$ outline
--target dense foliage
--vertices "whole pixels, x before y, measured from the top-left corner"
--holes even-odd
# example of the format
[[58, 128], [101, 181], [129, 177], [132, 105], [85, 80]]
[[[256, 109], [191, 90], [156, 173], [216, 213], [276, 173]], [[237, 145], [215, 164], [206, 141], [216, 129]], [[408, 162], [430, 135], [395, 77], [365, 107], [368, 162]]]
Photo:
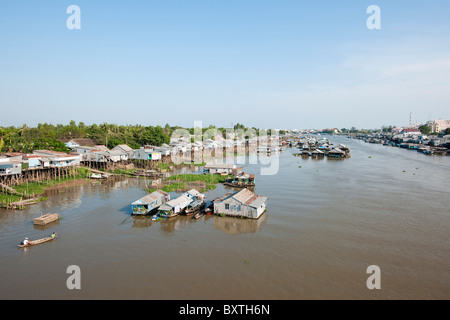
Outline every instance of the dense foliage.
[[[158, 126], [126, 125], [107, 124], [109, 123], [87, 125], [83, 122], [77, 123], [73, 120], [67, 125], [59, 124], [55, 125], [46, 123], [40, 124], [36, 127], [29, 127], [25, 124], [21, 127], [0, 127], [0, 152], [31, 152], [34, 150], [45, 149], [66, 152], [70, 152], [62, 141], [79, 138], [87, 138], [92, 139], [97, 145], [105, 145], [110, 149], [120, 144], [128, 144], [132, 149], [137, 149], [144, 145], [153, 145], [160, 146], [165, 143], [169, 144], [172, 133], [177, 129], [185, 129], [178, 126], [171, 126], [167, 123], [164, 127]], [[226, 129], [211, 125], [202, 129], [202, 136], [207, 131], [219, 134], [226, 136]], [[248, 128], [243, 125], [239, 123], [233, 127], [247, 133]], [[186, 128], [190, 134], [194, 134], [194, 128]], [[251, 128], [257, 133], [260, 131], [255, 128]]]
[[90, 138], [97, 144], [106, 146], [112, 148], [120, 144], [126, 144], [135, 149], [147, 144], [157, 146], [170, 142], [170, 136], [175, 127], [171, 127], [167, 124], [164, 128], [160, 126], [120, 125], [104, 123], [99, 125], [95, 124], [90, 125], [86, 125], [82, 122], [76, 124], [73, 120], [67, 125], [58, 124], [56, 125], [44, 123], [33, 128], [25, 125], [21, 127], [0, 127], [0, 152], [32, 152], [33, 150], [46, 149], [64, 152], [69, 152], [65, 145], [61, 140], [67, 140], [79, 138]]

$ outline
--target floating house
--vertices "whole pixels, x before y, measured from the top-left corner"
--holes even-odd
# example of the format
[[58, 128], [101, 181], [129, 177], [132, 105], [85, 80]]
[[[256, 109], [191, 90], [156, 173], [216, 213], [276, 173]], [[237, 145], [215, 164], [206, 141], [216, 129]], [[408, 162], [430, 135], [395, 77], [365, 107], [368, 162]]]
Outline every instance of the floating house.
[[346, 153], [349, 153], [350, 152], [350, 148], [343, 144], [339, 144], [338, 148]]
[[254, 187], [255, 185], [255, 175], [246, 173], [245, 172], [241, 172], [230, 178], [228, 178], [224, 184], [225, 185], [236, 187], [244, 188], [249, 187]]
[[206, 164], [204, 168], [203, 173], [216, 174], [226, 175], [233, 174], [233, 173], [237, 168], [238, 167], [234, 164], [225, 164], [227, 163], [217, 164], [212, 163], [210, 164]]
[[228, 194], [218, 199], [214, 200], [214, 213], [220, 215], [222, 214], [230, 216], [250, 218], [253, 219], [258, 219], [264, 212], [266, 208], [267, 197], [257, 195], [247, 189], [243, 189], [233, 194]]
[[170, 201], [170, 194], [164, 192], [160, 190], [158, 190], [132, 203], [132, 215], [145, 215], [149, 214], [158, 208], [162, 205]]
[[194, 189], [192, 189], [182, 194], [182, 195], [177, 198], [169, 201], [159, 207], [158, 211], [160, 216], [164, 217], [168, 217], [168, 218], [176, 216], [184, 212], [190, 203], [191, 204], [201, 193]]
[[338, 148], [333, 148], [335, 149], [330, 150], [327, 154], [328, 157], [335, 158], [347, 158], [349, 156], [348, 153], [347, 153], [342, 150]]
[[311, 155], [313, 157], [324, 157], [325, 153], [322, 151], [318, 149], [317, 149], [313, 151], [312, 150]]

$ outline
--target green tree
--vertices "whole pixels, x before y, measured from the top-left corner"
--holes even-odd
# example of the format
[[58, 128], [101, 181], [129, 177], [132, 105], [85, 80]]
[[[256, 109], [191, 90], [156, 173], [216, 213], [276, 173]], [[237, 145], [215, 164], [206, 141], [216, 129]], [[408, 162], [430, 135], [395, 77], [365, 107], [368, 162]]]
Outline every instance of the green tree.
[[420, 132], [423, 134], [427, 135], [431, 133], [431, 129], [430, 127], [426, 125], [423, 125], [419, 127]]

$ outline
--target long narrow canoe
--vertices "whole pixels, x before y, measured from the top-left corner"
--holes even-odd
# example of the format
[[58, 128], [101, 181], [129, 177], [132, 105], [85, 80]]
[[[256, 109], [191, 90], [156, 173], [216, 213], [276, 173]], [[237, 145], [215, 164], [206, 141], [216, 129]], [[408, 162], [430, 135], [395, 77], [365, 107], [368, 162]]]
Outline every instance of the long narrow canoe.
[[54, 237], [49, 236], [49, 237], [44, 238], [32, 241], [28, 241], [30, 242], [26, 245], [18, 245], [19, 248], [23, 248], [33, 246], [47, 242], [56, 239], [56, 236]]

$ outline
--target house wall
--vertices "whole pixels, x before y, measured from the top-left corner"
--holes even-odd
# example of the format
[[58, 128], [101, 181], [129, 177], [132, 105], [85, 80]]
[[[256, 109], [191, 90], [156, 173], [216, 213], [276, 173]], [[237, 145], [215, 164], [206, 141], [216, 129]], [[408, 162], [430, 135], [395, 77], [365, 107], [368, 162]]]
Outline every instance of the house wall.
[[29, 160], [28, 158], [29, 168], [35, 168], [40, 166], [41, 164], [41, 163], [40, 159], [36, 158], [30, 158]]
[[161, 153], [161, 155], [168, 156], [172, 155], [171, 154], [171, 150], [166, 148], [160, 148], [156, 149], [155, 147], [155, 151], [157, 151]]
[[21, 163], [3, 163], [1, 164], [0, 165], [0, 174], [3, 175], [8, 175], [21, 174], [22, 172], [22, 167]]
[[138, 149], [140, 150], [135, 150], [134, 157], [134, 159], [145, 160], [160, 160], [161, 158], [161, 153], [159, 152], [151, 151], [148, 149]]
[[146, 151], [142, 147], [142, 149], [135, 150], [134, 157], [134, 159], [145, 160], [150, 160], [151, 155], [152, 154]]
[[255, 217], [253, 218], [259, 218], [259, 217], [263, 212], [264, 214], [264, 212], [266, 208], [266, 204], [265, 203], [258, 208], [254, 209], [254, 214], [257, 214], [253, 216]]
[[91, 152], [92, 148], [86, 148], [80, 147], [76, 147], [75, 149], [76, 153], [82, 154], [86, 154]]
[[205, 169], [205, 171], [210, 173], [211, 174], [220, 174], [222, 173], [227, 174], [231, 174], [233, 171], [233, 169], [221, 168], [208, 168], [210, 169]]
[[157, 152], [152, 152], [151, 156], [151, 160], [160, 160], [161, 158], [161, 153]]
[[[233, 198], [228, 198], [218, 203], [214, 203], [214, 213], [219, 214], [223, 214], [231, 216], [235, 216], [251, 218], [255, 215], [252, 208], [242, 204], [238, 201]], [[238, 211], [239, 207], [240, 205], [240, 211], [239, 209]]]
[[[214, 213], [219, 214], [225, 214], [230, 216], [245, 217], [245, 218], [258, 219], [264, 212], [266, 208], [266, 203], [261, 204], [258, 208], [250, 207], [252, 206], [245, 205], [233, 198], [228, 198], [219, 203], [214, 203]], [[226, 207], [228, 203], [228, 208]], [[239, 209], [240, 204], [240, 211]]]
[[121, 160], [121, 156], [119, 155], [110, 155], [110, 158], [112, 162], [119, 162]]

